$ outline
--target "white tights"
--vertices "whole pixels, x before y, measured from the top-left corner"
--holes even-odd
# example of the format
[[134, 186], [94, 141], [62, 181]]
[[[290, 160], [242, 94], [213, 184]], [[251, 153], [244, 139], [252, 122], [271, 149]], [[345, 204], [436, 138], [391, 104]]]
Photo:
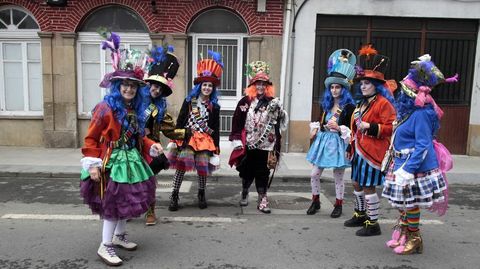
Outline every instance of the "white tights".
[[104, 220], [103, 224], [102, 237], [102, 243], [105, 244], [109, 244], [112, 242], [113, 234], [117, 235], [124, 234], [126, 230], [126, 220], [120, 220], [116, 221]]
[[[335, 183], [336, 199], [341, 200], [343, 200], [344, 196], [345, 185], [344, 182], [343, 178], [345, 170], [346, 169], [340, 168], [339, 169], [335, 169], [333, 170], [333, 174], [335, 181]], [[320, 179], [324, 169], [316, 166], [313, 166], [311, 173], [311, 183], [312, 195], [319, 195], [320, 193]]]

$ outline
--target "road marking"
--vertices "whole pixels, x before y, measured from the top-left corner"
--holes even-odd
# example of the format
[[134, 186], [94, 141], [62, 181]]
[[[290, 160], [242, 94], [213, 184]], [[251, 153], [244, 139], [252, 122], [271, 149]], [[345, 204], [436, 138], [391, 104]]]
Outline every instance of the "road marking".
[[[46, 214], [6, 214], [1, 217], [1, 219], [18, 219], [41, 220], [100, 220], [99, 215], [62, 215], [56, 214], [52, 215]], [[222, 217], [161, 217], [160, 219], [163, 221], [178, 222], [204, 222], [221, 223], [244, 222], [247, 220], [245, 219], [232, 218]]]
[[[157, 181], [157, 187], [156, 192], [159, 193], [171, 193], [173, 185], [171, 184], [174, 182], [170, 181]], [[183, 181], [179, 191], [181, 193], [189, 193], [192, 185], [192, 181]]]

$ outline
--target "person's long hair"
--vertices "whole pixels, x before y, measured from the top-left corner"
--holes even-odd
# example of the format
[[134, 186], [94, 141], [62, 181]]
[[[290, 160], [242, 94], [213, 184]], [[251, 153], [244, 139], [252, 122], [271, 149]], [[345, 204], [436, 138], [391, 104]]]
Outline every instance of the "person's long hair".
[[[155, 98], [151, 97], [150, 91], [150, 87], [148, 86], [146, 87], [142, 87], [142, 95], [143, 95], [145, 99], [150, 100], [156, 107], [158, 111], [158, 112], [155, 122], [160, 123], [163, 119], [166, 112], [167, 104], [166, 97], [161, 94], [161, 95]], [[164, 87], [165, 86], [159, 85], [160, 88]], [[148, 115], [143, 115], [146, 116]]]
[[[321, 105], [323, 110], [326, 111], [330, 111], [332, 108], [334, 104], [334, 99], [329, 88], [326, 88], [324, 92], [323, 98], [321, 100]], [[354, 101], [349, 91], [343, 85], [342, 88], [339, 98], [340, 98], [339, 105], [342, 109], [345, 105], [350, 104], [354, 104]]]
[[[251, 85], [245, 89], [245, 95], [249, 97], [250, 99], [254, 99], [257, 95], [257, 92], [255, 84], [253, 84]], [[273, 85], [267, 84], [265, 87], [265, 91], [264, 95], [268, 97], [274, 97], [275, 95], [275, 89]]]
[[[122, 80], [118, 80], [111, 83], [110, 93], [105, 96], [104, 100], [112, 110], [114, 115], [117, 120], [124, 128], [128, 128], [125, 118], [127, 115], [127, 109], [120, 91]], [[132, 101], [132, 109], [136, 112], [139, 130], [142, 136], [144, 133], [144, 128], [145, 124], [143, 114], [148, 104], [147, 100], [143, 96], [142, 92], [144, 87], [139, 87], [135, 96]]]
[[[369, 80], [372, 84], [374, 84], [376, 92], [383, 96], [384, 97], [394, 106], [395, 102], [394, 98], [390, 92], [384, 85], [381, 81], [379, 81], [372, 79], [365, 78], [365, 80]], [[354, 85], [355, 91], [355, 99], [359, 101], [363, 100], [363, 96], [360, 87], [360, 81], [359, 81]]]
[[397, 121], [400, 121], [418, 109], [426, 109], [429, 118], [431, 123], [434, 134], [437, 132], [440, 127], [440, 122], [432, 104], [426, 104], [423, 108], [415, 105], [415, 99], [410, 97], [400, 90], [397, 97], [395, 101], [395, 106], [397, 114]]
[[[199, 83], [195, 85], [194, 86], [187, 97], [186, 96], [186, 101], [189, 102], [190, 102], [193, 97], [198, 98], [201, 92], [201, 87], [203, 83]], [[220, 106], [218, 103], [218, 93], [217, 88], [214, 84], [213, 87], [213, 89], [211, 95], [210, 93], [209, 99], [210, 103], [217, 107], [221, 107]]]

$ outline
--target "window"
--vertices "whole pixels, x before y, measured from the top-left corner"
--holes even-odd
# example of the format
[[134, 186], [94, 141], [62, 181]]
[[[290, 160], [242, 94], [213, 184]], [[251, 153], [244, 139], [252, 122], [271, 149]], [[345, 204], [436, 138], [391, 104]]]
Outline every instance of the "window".
[[[101, 49], [102, 37], [95, 33], [80, 33], [77, 43], [77, 54], [78, 64], [77, 68], [79, 103], [78, 111], [80, 116], [91, 117], [91, 111], [97, 103], [101, 101], [107, 92], [107, 89], [100, 88], [99, 84], [105, 74], [113, 71], [109, 50], [106, 51]], [[146, 34], [132, 34], [120, 33], [122, 40], [121, 44], [122, 48], [131, 49], [137, 49], [143, 51], [148, 50], [150, 43], [150, 37]]]
[[10, 6], [0, 8], [0, 115], [9, 116], [39, 116], [43, 115], [43, 96], [40, 41], [37, 34], [39, 27], [31, 15], [16, 7]]
[[111, 64], [110, 54], [109, 50], [105, 51], [101, 49], [101, 43], [104, 39], [95, 31], [100, 27], [105, 27], [111, 31], [115, 32], [121, 36], [121, 44], [122, 48], [131, 49], [137, 49], [143, 51], [149, 48], [151, 41], [147, 32], [147, 28], [142, 19], [133, 11], [125, 7], [114, 5], [103, 7], [92, 13], [85, 21], [80, 30], [77, 42], [77, 70], [78, 92], [78, 112], [80, 117], [91, 117], [91, 111], [97, 103], [101, 101], [107, 90], [99, 87], [99, 84], [105, 74], [113, 71]]

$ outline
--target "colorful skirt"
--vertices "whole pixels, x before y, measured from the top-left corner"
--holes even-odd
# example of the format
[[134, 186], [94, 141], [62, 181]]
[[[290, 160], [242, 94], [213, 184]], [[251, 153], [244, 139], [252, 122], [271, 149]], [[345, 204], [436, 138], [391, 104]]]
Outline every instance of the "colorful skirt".
[[345, 156], [346, 149], [346, 145], [343, 139], [335, 132], [319, 132], [316, 137], [309, 150], [306, 157], [307, 161], [320, 168], [345, 168], [350, 166], [350, 162]]
[[375, 186], [382, 185], [384, 180], [384, 177], [380, 170], [371, 165], [364, 157], [355, 152], [352, 161], [352, 168], [351, 177], [352, 181], [358, 182], [360, 186], [365, 187], [371, 187]]
[[443, 175], [439, 169], [434, 169], [426, 172], [414, 174], [413, 184], [407, 184], [406, 186], [402, 186], [395, 184], [395, 176], [393, 173], [393, 165], [391, 165], [385, 177], [385, 181], [382, 196], [388, 199], [391, 205], [396, 208], [416, 208], [414, 207], [431, 208], [436, 203], [441, 203], [445, 201], [444, 192], [447, 187]]
[[114, 149], [106, 166], [106, 180], [103, 192], [103, 199], [101, 196], [101, 184], [90, 179], [87, 171], [82, 169], [80, 185], [80, 192], [85, 204], [88, 204], [93, 214], [99, 214], [102, 219], [110, 220], [114, 221], [139, 217], [148, 210], [149, 206], [155, 202], [156, 180], [151, 170], [136, 149], [125, 150], [121, 149]]
[[166, 154], [170, 164], [170, 168], [172, 168], [183, 171], [195, 171], [196, 169], [198, 175], [203, 176], [207, 176], [217, 169], [217, 167], [209, 163], [209, 161], [212, 154], [210, 151], [195, 151], [189, 146], [183, 149], [175, 150], [170, 151]]

